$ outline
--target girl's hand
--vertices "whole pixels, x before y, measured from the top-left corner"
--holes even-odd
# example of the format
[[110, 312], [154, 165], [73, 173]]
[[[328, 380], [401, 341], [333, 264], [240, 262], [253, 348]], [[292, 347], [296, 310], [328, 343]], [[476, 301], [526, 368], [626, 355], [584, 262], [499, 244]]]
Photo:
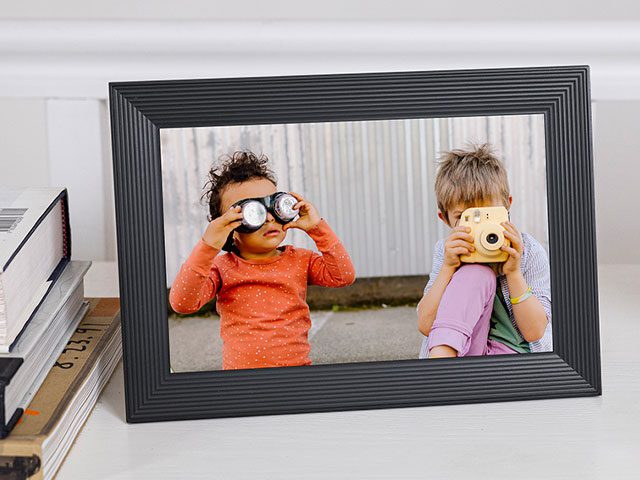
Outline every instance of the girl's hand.
[[515, 226], [510, 222], [502, 222], [501, 225], [505, 228], [504, 235], [510, 242], [510, 246], [504, 245], [500, 248], [509, 254], [509, 256], [502, 266], [502, 272], [506, 275], [520, 272], [521, 259], [523, 252], [523, 241], [520, 233]]
[[233, 230], [241, 225], [242, 221], [242, 210], [240, 206], [236, 206], [231, 208], [221, 216], [216, 218], [209, 223], [202, 238], [205, 243], [219, 250], [224, 246], [229, 235]]
[[305, 232], [314, 227], [322, 220], [315, 207], [311, 203], [307, 201], [299, 194], [292, 192], [288, 192], [299, 201], [293, 206], [293, 210], [298, 210], [299, 215], [298, 219], [283, 225], [283, 232], [291, 228], [298, 228], [304, 230]]
[[453, 228], [451, 233], [445, 242], [444, 249], [444, 265], [449, 267], [456, 268], [461, 266], [460, 255], [467, 255], [475, 251], [474, 242], [474, 238], [470, 233], [472, 228], [464, 226], [458, 226]]

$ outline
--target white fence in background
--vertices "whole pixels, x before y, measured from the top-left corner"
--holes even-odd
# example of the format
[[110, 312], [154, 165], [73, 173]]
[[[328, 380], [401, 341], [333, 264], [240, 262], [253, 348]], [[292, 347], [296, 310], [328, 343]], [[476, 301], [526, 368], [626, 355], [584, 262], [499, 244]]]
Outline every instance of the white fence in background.
[[[447, 228], [437, 217], [437, 207], [433, 188], [438, 157], [442, 151], [463, 147], [469, 143], [491, 142], [507, 168], [513, 200], [511, 219], [520, 230], [530, 232], [546, 247], [548, 243], [547, 205], [544, 142], [544, 122], [542, 114], [510, 116], [396, 120], [248, 126], [171, 129], [161, 130], [167, 285], [171, 284], [180, 266], [205, 230], [208, 208], [201, 199], [209, 168], [223, 155], [239, 150], [249, 150], [267, 155], [278, 180], [278, 190], [297, 191], [311, 201], [340, 237], [352, 257], [358, 277], [428, 274], [431, 268], [432, 248], [437, 239], [446, 235]], [[303, 231], [291, 231], [284, 242], [313, 249], [314, 245]]]

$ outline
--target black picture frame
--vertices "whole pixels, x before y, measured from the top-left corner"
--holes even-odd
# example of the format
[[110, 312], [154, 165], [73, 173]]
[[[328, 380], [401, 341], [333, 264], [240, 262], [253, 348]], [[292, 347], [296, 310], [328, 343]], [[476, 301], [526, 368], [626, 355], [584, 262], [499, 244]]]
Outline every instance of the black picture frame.
[[[406, 72], [160, 81], [118, 82], [109, 84], [125, 378], [126, 416], [128, 423], [237, 416], [455, 404], [601, 395], [601, 378], [589, 71], [588, 65], [423, 72]], [[165, 128], [499, 115], [544, 114], [554, 350], [550, 353], [429, 360], [409, 360], [249, 370], [170, 373], [165, 264], [160, 129]]]

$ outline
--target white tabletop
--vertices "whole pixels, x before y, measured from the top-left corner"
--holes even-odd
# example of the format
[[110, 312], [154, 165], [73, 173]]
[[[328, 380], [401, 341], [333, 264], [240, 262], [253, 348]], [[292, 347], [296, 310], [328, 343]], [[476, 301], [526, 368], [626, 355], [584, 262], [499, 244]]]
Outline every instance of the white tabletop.
[[[637, 346], [640, 335], [640, 316], [637, 305], [640, 295], [640, 266], [602, 266], [599, 270], [601, 334], [604, 394], [600, 397], [450, 406], [186, 421], [128, 425], [124, 420], [123, 371], [119, 366], [60, 470], [57, 479], [174, 479], [197, 478], [243, 479], [369, 479], [444, 478], [449, 479], [490, 478], [580, 478], [638, 478], [640, 474], [640, 357]], [[87, 294], [94, 294], [93, 287], [89, 278]]]

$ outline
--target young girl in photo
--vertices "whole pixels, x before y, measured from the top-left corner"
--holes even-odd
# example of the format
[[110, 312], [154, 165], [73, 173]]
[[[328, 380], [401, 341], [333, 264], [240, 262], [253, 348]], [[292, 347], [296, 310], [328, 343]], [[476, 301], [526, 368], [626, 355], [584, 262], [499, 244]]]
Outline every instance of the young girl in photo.
[[[311, 202], [294, 192], [278, 192], [275, 177], [268, 167], [268, 159], [264, 156], [258, 157], [250, 152], [236, 152], [219, 167], [211, 169], [206, 195], [209, 204], [210, 222], [200, 240], [182, 266], [170, 290], [170, 304], [177, 313], [193, 313], [216, 296], [216, 308], [220, 316], [220, 332], [223, 342], [223, 369], [238, 369], [310, 365], [308, 333], [311, 325], [309, 308], [306, 302], [307, 284], [335, 287], [350, 285], [355, 279], [354, 267], [348, 254], [339, 239]], [[313, 239], [320, 253], [288, 245], [280, 246], [290, 228], [302, 229]], [[292, 208], [298, 219], [284, 220], [278, 210], [278, 201], [288, 196], [294, 196], [280, 208]], [[266, 215], [256, 225], [247, 227], [247, 223], [266, 210]]]

